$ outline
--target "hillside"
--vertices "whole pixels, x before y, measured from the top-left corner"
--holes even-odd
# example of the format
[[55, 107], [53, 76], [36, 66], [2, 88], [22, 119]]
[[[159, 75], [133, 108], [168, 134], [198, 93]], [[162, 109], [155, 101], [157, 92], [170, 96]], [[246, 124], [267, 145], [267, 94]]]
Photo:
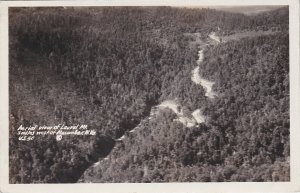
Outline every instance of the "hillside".
[[[251, 16], [208, 9], [192, 9], [165, 7], [97, 7], [91, 8], [10, 8], [9, 28], [10, 40], [10, 183], [56, 183], [81, 182], [188, 182], [225, 181], [289, 181], [289, 81], [288, 8], [283, 8], [255, 16]], [[85, 124], [96, 132], [96, 136], [64, 136], [60, 141], [54, 136], [37, 137], [32, 141], [19, 141], [16, 130], [21, 124], [26, 126], [63, 124], [70, 125]], [[275, 16], [279, 11], [282, 17], [278, 21]]]
[[[288, 49], [285, 45], [287, 36], [279, 34], [275, 36], [264, 36], [251, 39], [244, 39], [238, 42], [230, 42], [207, 51], [203, 64], [200, 63], [201, 72], [212, 72], [214, 76], [210, 76], [203, 74], [211, 80], [216, 80], [213, 89], [219, 94], [208, 102], [203, 102], [201, 108], [206, 118], [201, 124], [192, 127], [176, 122], [173, 112], [165, 111], [145, 122], [133, 133], [129, 133], [116, 147], [109, 156], [87, 171], [84, 176], [85, 182], [138, 182], [219, 181], [272, 181], [276, 180], [287, 181], [289, 173], [288, 165], [289, 149], [289, 131], [288, 68]], [[220, 58], [209, 57], [210, 54], [216, 55]], [[276, 49], [261, 50], [267, 47]], [[241, 45], [250, 45], [253, 47], [246, 47]], [[275, 39], [279, 42], [271, 41]], [[250, 175], [249, 170], [253, 171]], [[231, 52], [235, 52], [234, 56]]]

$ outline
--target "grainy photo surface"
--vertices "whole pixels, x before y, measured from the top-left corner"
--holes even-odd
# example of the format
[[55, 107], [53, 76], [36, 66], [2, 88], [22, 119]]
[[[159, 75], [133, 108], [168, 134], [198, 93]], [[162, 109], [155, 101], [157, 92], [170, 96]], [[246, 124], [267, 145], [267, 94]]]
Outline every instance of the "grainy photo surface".
[[108, 183], [193, 182], [275, 182], [290, 181], [289, 46], [289, 6], [242, 6], [160, 7], [9, 7], [9, 180], [10, 184], [45, 183]]

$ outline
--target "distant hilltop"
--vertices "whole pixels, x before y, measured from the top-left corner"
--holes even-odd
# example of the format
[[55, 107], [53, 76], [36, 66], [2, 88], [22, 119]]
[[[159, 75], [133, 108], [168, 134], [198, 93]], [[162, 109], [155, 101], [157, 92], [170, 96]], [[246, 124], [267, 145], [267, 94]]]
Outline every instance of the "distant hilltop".
[[255, 15], [260, 13], [269, 11], [278, 9], [283, 7], [285, 6], [211, 6], [213, 7], [208, 7], [210, 8], [225, 11], [229, 12], [242, 13], [246, 15]]
[[[259, 14], [263, 12], [266, 12], [278, 9], [286, 6], [278, 5], [277, 6], [271, 5], [262, 6], [256, 5], [252, 5], [250, 6], [193, 6], [183, 7], [186, 8], [206, 8], [219, 10], [229, 12], [236, 13], [240, 13], [251, 16], [251, 15], [255, 15]], [[179, 8], [181, 7], [176, 7]]]

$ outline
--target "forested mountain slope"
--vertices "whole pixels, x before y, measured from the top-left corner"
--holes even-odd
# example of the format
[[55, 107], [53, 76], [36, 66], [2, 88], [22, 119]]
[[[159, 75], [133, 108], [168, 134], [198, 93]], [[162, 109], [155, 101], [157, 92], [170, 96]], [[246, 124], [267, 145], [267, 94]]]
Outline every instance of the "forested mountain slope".
[[[288, 48], [288, 36], [283, 34], [264, 36], [227, 43], [209, 49], [205, 54], [204, 64], [200, 66], [202, 75], [215, 82], [214, 90], [219, 94], [212, 100], [202, 102], [201, 108], [209, 121], [192, 128], [188, 128], [179, 123], [174, 121], [174, 114], [167, 111], [161, 113], [144, 124], [134, 133], [129, 133], [123, 141], [117, 144], [117, 150], [113, 151], [109, 158], [101, 162], [86, 173], [85, 180], [95, 182], [120, 182], [125, 181], [134, 182], [205, 181], [268, 181], [277, 180], [284, 181], [288, 179], [289, 171], [289, 119]], [[196, 99], [191, 106], [196, 105], [198, 101]]]
[[[39, 183], [76, 182], [84, 170], [100, 159], [108, 156], [96, 166], [91, 166], [79, 181], [108, 182], [217, 181], [289, 181], [289, 106], [288, 7], [255, 17], [206, 9], [189, 9], [165, 7], [100, 7], [98, 8], [11, 8], [10, 14], [10, 183]], [[98, 132], [95, 137], [64, 138], [60, 141], [56, 141], [54, 136], [36, 139], [34, 143], [18, 141], [15, 129], [20, 125], [50, 125], [59, 123], [68, 125], [85, 124]], [[212, 43], [208, 36], [213, 31], [222, 36], [242, 31], [271, 30], [275, 28], [276, 33], [221, 43]], [[212, 89], [218, 96], [212, 99], [206, 96], [205, 88], [192, 82], [191, 78], [193, 69], [198, 65], [201, 77], [214, 82]], [[181, 118], [192, 120], [195, 110], [202, 113], [206, 121], [189, 127], [176, 120]], [[157, 105], [169, 100], [173, 100], [177, 109], [158, 109]], [[202, 63], [197, 64], [199, 47], [207, 44]], [[273, 19], [279, 10], [282, 15], [281, 21]], [[201, 34], [196, 37], [187, 34]], [[122, 136], [122, 140], [116, 140]]]

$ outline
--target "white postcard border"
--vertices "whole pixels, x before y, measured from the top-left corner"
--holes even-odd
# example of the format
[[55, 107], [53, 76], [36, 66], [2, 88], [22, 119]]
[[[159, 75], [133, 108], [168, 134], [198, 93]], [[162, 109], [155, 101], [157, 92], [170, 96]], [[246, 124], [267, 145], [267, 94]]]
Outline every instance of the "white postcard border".
[[[0, 105], [1, 109], [0, 118], [0, 126], [1, 132], [0, 137], [1, 153], [0, 160], [0, 191], [7, 193], [23, 192], [34, 193], [46, 192], [53, 193], [68, 192], [77, 193], [90, 192], [121, 193], [126, 192], [135, 193], [139, 192], [144, 193], [162, 192], [166, 193], [201, 192], [208, 192], [212, 193], [217, 192], [291, 192], [300, 191], [300, 87], [299, 42], [299, 0], [237, 0], [188, 0], [184, 1], [176, 0], [158, 0], [150, 1], [128, 0], [104, 0], [102, 1], [12, 1], [0, 2], [0, 62]], [[291, 182], [242, 182], [202, 183], [149, 183], [151, 184], [141, 183], [137, 184], [131, 183], [123, 183], [117, 184], [113, 183], [99, 184], [9, 184], [8, 179], [8, 7], [47, 6], [165, 6], [163, 5], [180, 6], [186, 6], [239, 5], [289, 5], [290, 23], [289, 21], [290, 39], [290, 124]]]

